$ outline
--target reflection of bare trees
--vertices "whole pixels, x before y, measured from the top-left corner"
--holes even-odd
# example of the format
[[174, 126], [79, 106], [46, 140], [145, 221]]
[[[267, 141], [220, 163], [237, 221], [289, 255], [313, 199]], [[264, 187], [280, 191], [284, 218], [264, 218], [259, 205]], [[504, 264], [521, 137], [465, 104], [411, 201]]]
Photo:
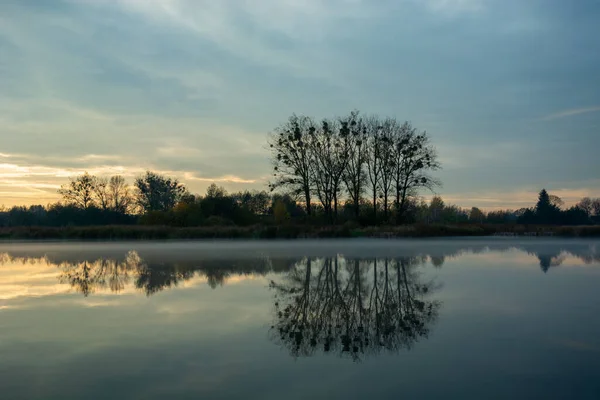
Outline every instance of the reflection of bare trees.
[[224, 284], [231, 276], [264, 275], [284, 269], [291, 263], [286, 261], [255, 258], [251, 259], [230, 261], [216, 260], [204, 260], [196, 262], [145, 262], [136, 251], [129, 251], [123, 259], [119, 260], [111, 258], [92, 260], [83, 260], [55, 263], [45, 257], [32, 258], [22, 257], [15, 258], [6, 253], [0, 253], [0, 265], [10, 262], [19, 263], [41, 263], [56, 266], [59, 271], [58, 279], [60, 283], [69, 284], [73, 289], [86, 297], [98, 291], [108, 291], [116, 293], [123, 291], [128, 285], [132, 285], [149, 296], [172, 287], [196, 277], [205, 278], [209, 286], [213, 289]]
[[[76, 251], [45, 254], [37, 248], [37, 256], [26, 256], [30, 251], [12, 251], [0, 254], [0, 266], [7, 263], [51, 265], [59, 268], [59, 282], [71, 285], [75, 290], [87, 296], [97, 291], [121, 292], [128, 287], [134, 287], [150, 295], [196, 277], [205, 278], [210, 287], [217, 288], [234, 276], [253, 275], [263, 276], [271, 272], [285, 272], [291, 280], [294, 274], [299, 274], [297, 262], [300, 258], [280, 257], [270, 258], [267, 250], [262, 258], [240, 258], [180, 257], [176, 254], [154, 256], [143, 259], [135, 250], [125, 254], [112, 252], [109, 257], [101, 257], [102, 252], [84, 255]], [[357, 292], [363, 293], [364, 285], [374, 281], [374, 276], [358, 272], [367, 268], [377, 271], [377, 275], [398, 272], [393, 269], [400, 260], [428, 260], [436, 267], [442, 267], [445, 261], [468, 253], [501, 252], [513, 250], [522, 251], [537, 257], [542, 270], [546, 272], [552, 267], [561, 265], [570, 254], [587, 264], [600, 262], [600, 249], [595, 242], [586, 241], [560, 242], [537, 240], [513, 242], [500, 240], [496, 241], [491, 240], [453, 245], [442, 241], [439, 248], [435, 246], [423, 247], [413, 246], [398, 250], [399, 256], [387, 261], [363, 259], [350, 261], [335, 258], [312, 261], [311, 283], [315, 278], [315, 270], [319, 267], [319, 277], [320, 296], [333, 296], [328, 292], [335, 288], [336, 302], [346, 304], [349, 295], [348, 288], [336, 285], [337, 280], [351, 278]], [[369, 300], [377, 308], [382, 303], [381, 296], [389, 296], [390, 289], [377, 284], [373, 295], [377, 302]], [[305, 282], [306, 276], [296, 277], [299, 282]], [[364, 304], [360, 307], [353, 303], [354, 308], [366, 308]], [[325, 263], [324, 270], [320, 270], [320, 263]], [[405, 258], [409, 253], [417, 258]], [[358, 297], [364, 300], [364, 294]]]
[[428, 299], [435, 288], [433, 282], [421, 282], [416, 266], [423, 263], [424, 258], [403, 258], [362, 260], [333, 257], [321, 259], [306, 259], [295, 264], [280, 282], [271, 282], [270, 287], [275, 291], [275, 322], [271, 330], [273, 339], [289, 349], [293, 356], [310, 356], [317, 352], [336, 353], [358, 360], [364, 355], [377, 353], [383, 350], [393, 352], [408, 348], [421, 337], [427, 336], [429, 329], [428, 325], [436, 318], [439, 306], [438, 302]]
[[129, 252], [126, 256], [124, 260], [120, 262], [112, 259], [102, 259], [94, 261], [85, 261], [78, 263], [63, 263], [59, 265], [60, 272], [59, 279], [60, 282], [70, 284], [77, 291], [86, 296], [94, 292], [98, 289], [104, 289], [108, 288], [113, 292], [121, 292], [130, 281], [132, 273], [137, 270], [142, 263], [136, 252]]
[[147, 263], [135, 252], [129, 252], [123, 261], [104, 259], [74, 263], [63, 263], [59, 265], [61, 272], [59, 279], [61, 283], [68, 283], [77, 291], [87, 296], [98, 290], [109, 290], [113, 292], [121, 292], [130, 282], [149, 296], [189, 280], [196, 276], [205, 277], [209, 286], [213, 289], [224, 284], [228, 278], [234, 275], [263, 275], [271, 271], [269, 260], [255, 259], [230, 263], [224, 263], [220, 261], [206, 261], [199, 263]]

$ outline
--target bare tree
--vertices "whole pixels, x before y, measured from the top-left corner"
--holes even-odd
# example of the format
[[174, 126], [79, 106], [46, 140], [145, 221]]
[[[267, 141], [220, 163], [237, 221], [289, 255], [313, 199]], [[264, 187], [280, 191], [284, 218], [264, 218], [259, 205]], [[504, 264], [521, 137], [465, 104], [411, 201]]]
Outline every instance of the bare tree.
[[376, 223], [377, 213], [377, 198], [381, 177], [381, 158], [382, 148], [381, 133], [382, 127], [378, 117], [376, 116], [371, 116], [365, 119], [365, 129], [367, 137], [367, 149], [365, 158], [367, 174], [370, 186], [373, 204], [373, 217]]
[[106, 177], [97, 177], [95, 183], [94, 190], [94, 194], [98, 205], [102, 210], [106, 210], [110, 208], [109, 202], [110, 204], [109, 192], [108, 188], [109, 182]]
[[555, 207], [559, 209], [563, 207], [564, 205], [564, 201], [559, 196], [555, 195], [549, 195], [550, 203]]
[[379, 136], [380, 146], [380, 183], [379, 187], [380, 193], [380, 197], [383, 203], [384, 220], [388, 220], [390, 198], [392, 191], [392, 187], [394, 180], [394, 176], [396, 169], [395, 164], [396, 160], [394, 144], [400, 128], [396, 120], [392, 118], [386, 118], [382, 123], [381, 135]]
[[303, 195], [307, 214], [311, 216], [311, 197], [312, 189], [311, 180], [313, 161], [311, 154], [311, 145], [314, 139], [316, 128], [314, 121], [310, 118], [305, 116], [298, 116], [293, 114], [286, 123], [275, 129], [269, 139], [274, 175], [274, 181], [269, 184], [271, 190], [283, 187], [290, 189], [294, 195]]
[[322, 121], [321, 129], [318, 130], [312, 148], [314, 163], [312, 178], [315, 187], [316, 193], [324, 209], [326, 216], [333, 222], [337, 216], [339, 199], [341, 195], [343, 179], [349, 159], [349, 152], [352, 145], [352, 139], [351, 128], [355, 128], [356, 122], [352, 120], [338, 119], [333, 121], [327, 120]]
[[592, 204], [591, 206], [593, 214], [593, 215], [598, 216], [600, 216], [600, 198], [596, 198], [592, 200]]
[[129, 187], [123, 177], [119, 175], [116, 175], [111, 177], [108, 183], [108, 201], [111, 209], [116, 212], [125, 214], [129, 212], [133, 203], [133, 198]]
[[347, 192], [353, 204], [355, 217], [359, 218], [360, 208], [360, 204], [362, 196], [365, 190], [366, 182], [366, 174], [365, 167], [367, 152], [367, 130], [362, 119], [358, 117], [358, 113], [349, 116], [351, 131], [351, 142], [349, 148], [348, 161], [343, 178]]
[[432, 177], [429, 172], [440, 168], [435, 149], [429, 142], [429, 138], [426, 132], [419, 134], [407, 123], [403, 125], [402, 133], [399, 137], [396, 148], [397, 159], [396, 164], [395, 191], [396, 189], [396, 214], [397, 222], [401, 222], [405, 214], [408, 203], [409, 197], [416, 194], [420, 188], [432, 189], [440, 185], [439, 181]]
[[63, 185], [57, 192], [62, 195], [65, 202], [80, 208], [87, 209], [95, 205], [95, 201], [94, 197], [97, 178], [96, 177], [85, 172], [84, 174], [70, 180], [70, 181], [67, 185]]

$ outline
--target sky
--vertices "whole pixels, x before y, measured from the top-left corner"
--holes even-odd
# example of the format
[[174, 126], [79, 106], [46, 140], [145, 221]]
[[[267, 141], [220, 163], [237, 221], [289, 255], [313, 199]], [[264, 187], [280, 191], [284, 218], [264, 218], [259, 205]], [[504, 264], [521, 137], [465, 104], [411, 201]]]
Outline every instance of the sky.
[[268, 133], [294, 113], [320, 118], [346, 114], [353, 109], [408, 121], [431, 136], [443, 168], [436, 175], [444, 184], [435, 191], [448, 203], [486, 208], [518, 208], [535, 204], [537, 192], [544, 187], [570, 204], [585, 196], [600, 196], [600, 90], [600, 0], [218, 0], [1, 0], [0, 5], [0, 205], [43, 204], [59, 199], [55, 191], [71, 177], [86, 171], [99, 175], [122, 174], [131, 181], [148, 169], [180, 178], [192, 192], [202, 193], [213, 181], [229, 190], [266, 189], [271, 173], [266, 141]]

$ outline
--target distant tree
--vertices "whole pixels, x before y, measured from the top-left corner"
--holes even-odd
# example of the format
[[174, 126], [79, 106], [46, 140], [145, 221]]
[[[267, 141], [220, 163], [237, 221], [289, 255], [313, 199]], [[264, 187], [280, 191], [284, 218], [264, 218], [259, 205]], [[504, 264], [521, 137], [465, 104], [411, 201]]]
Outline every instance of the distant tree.
[[591, 204], [592, 210], [592, 214], [595, 216], [600, 216], [600, 198], [597, 198], [592, 200], [592, 206]]
[[108, 210], [110, 207], [110, 203], [109, 182], [106, 177], [97, 177], [95, 180], [94, 190], [94, 194], [98, 207], [103, 210]]
[[584, 225], [589, 223], [589, 216], [586, 211], [576, 206], [573, 206], [566, 210], [561, 213], [561, 218], [562, 217], [560, 222], [566, 225]]
[[281, 224], [286, 222], [290, 219], [290, 215], [288, 211], [284, 202], [280, 200], [276, 200], [273, 207], [273, 212], [276, 224]]
[[305, 116], [298, 116], [294, 114], [289, 118], [287, 122], [274, 130], [269, 139], [269, 147], [271, 151], [271, 160], [273, 165], [274, 179], [269, 185], [271, 189], [286, 188], [296, 195], [302, 195], [306, 205], [307, 214], [311, 216], [312, 172], [314, 160], [311, 154], [312, 143], [314, 139], [316, 128], [314, 121], [310, 118]]
[[123, 177], [119, 175], [116, 175], [111, 177], [108, 183], [108, 200], [110, 209], [121, 214], [125, 214], [129, 212], [134, 201], [129, 187]]
[[85, 172], [85, 173], [75, 178], [72, 178], [68, 184], [62, 185], [58, 192], [62, 196], [65, 203], [70, 204], [83, 209], [87, 209], [95, 205], [95, 193], [97, 178]]
[[256, 215], [264, 215], [268, 214], [271, 200], [270, 196], [267, 192], [263, 191], [243, 191], [245, 192], [240, 192], [233, 195], [234, 200], [238, 203], [239, 206], [246, 209], [250, 212]]
[[434, 222], [439, 222], [441, 218], [443, 210], [444, 210], [445, 206], [445, 204], [443, 200], [440, 196], [434, 196], [431, 200], [430, 202], [429, 209], [430, 220]]
[[559, 196], [553, 195], [549, 195], [550, 204], [559, 209], [563, 207], [564, 206], [564, 202]]
[[592, 199], [588, 197], [583, 197], [576, 205], [576, 207], [582, 210], [586, 213], [587, 216], [591, 216], [593, 213]]
[[235, 199], [227, 194], [227, 192], [224, 188], [212, 183], [207, 189], [206, 195], [201, 200], [201, 207], [205, 216], [209, 217], [212, 216], [217, 216], [231, 220], [235, 219], [235, 214], [238, 207]]
[[167, 211], [172, 209], [187, 191], [183, 185], [176, 179], [162, 176], [153, 172], [147, 171], [145, 175], [137, 178], [135, 182], [136, 190], [136, 201], [138, 205], [144, 212], [161, 211]]
[[484, 213], [480, 209], [476, 207], [472, 207], [469, 214], [469, 220], [473, 222], [480, 223], [484, 221], [486, 217]]
[[212, 183], [207, 189], [206, 193], [206, 197], [215, 198], [221, 198], [226, 196], [227, 192], [224, 187], [219, 186], [214, 183]]
[[556, 223], [558, 220], [558, 215], [560, 214], [560, 210], [556, 205], [552, 204], [552, 200], [550, 196], [546, 190], [542, 189], [539, 194], [537, 203], [535, 209], [535, 214], [537, 222], [546, 224], [549, 223]]

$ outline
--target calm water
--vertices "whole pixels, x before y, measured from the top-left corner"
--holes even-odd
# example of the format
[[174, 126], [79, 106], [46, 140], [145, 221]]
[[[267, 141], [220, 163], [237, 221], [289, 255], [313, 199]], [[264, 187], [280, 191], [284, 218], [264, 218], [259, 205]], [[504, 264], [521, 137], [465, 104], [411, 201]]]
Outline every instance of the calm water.
[[72, 243], [0, 243], [0, 399], [330, 399], [531, 398], [550, 399], [600, 399], [600, 241], [568, 240], [460, 239], [452, 240], [363, 240], [268, 242]]

